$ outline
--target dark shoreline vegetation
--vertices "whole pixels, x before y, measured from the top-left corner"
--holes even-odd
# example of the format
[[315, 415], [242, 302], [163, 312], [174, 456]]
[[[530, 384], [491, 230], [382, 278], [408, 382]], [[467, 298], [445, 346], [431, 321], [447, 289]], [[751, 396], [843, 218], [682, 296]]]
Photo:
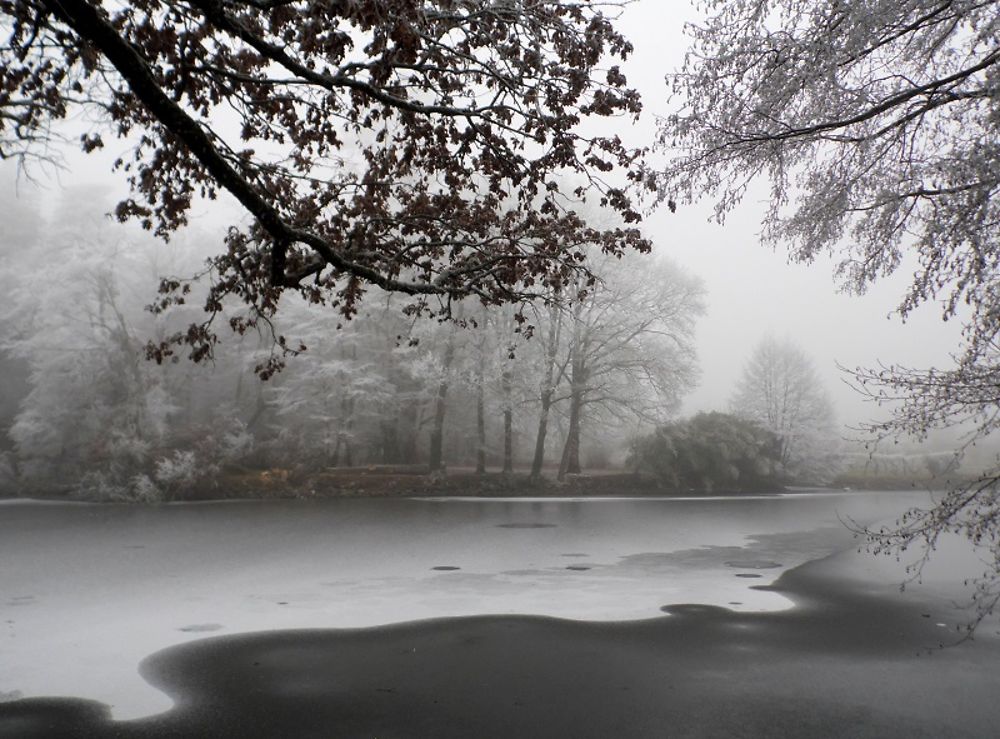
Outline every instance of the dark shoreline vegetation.
[[103, 703], [70, 697], [28, 698], [0, 704], [0, 733], [21, 738], [214, 736], [219, 737], [358, 736], [435, 737], [623, 736], [638, 737], [725, 736], [919, 738], [990, 736], [1000, 718], [995, 696], [1000, 689], [1000, 676], [992, 667], [1000, 655], [1000, 642], [990, 637], [966, 643], [940, 623], [955, 617], [943, 600], [923, 599], [851, 579], [834, 554], [785, 572], [773, 585], [756, 588], [783, 594], [796, 603], [790, 610], [758, 613], [694, 604], [664, 605], [665, 617], [629, 622], [593, 622], [520, 615], [444, 618], [359, 629], [268, 631], [196, 640], [156, 652], [140, 664], [141, 676], [176, 702], [166, 713], [130, 721], [114, 721]]
[[[788, 492], [817, 493], [861, 491], [880, 492], [903, 490], [941, 490], [962, 481], [933, 478], [882, 477], [844, 474], [828, 485], [796, 486], [768, 482], [756, 486], [680, 488], [665, 485], [660, 478], [644, 473], [609, 471], [570, 475], [560, 482], [555, 476], [532, 478], [528, 473], [476, 472], [462, 468], [430, 473], [424, 465], [374, 465], [354, 468], [336, 468], [317, 473], [296, 473], [288, 469], [244, 470], [226, 473], [179, 491], [169, 498], [145, 503], [291, 499], [441, 497], [552, 497], [700, 497], [753, 495], [777, 495]], [[116, 503], [141, 503], [145, 501], [107, 499], [97, 500], [74, 494], [73, 489], [60, 490], [38, 486], [10, 492], [0, 497]]]

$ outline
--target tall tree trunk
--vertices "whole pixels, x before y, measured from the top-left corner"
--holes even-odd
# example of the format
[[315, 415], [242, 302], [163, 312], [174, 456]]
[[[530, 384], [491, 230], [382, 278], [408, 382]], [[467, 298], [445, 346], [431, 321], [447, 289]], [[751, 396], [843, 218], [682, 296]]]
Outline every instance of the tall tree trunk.
[[448, 385], [447, 381], [441, 381], [438, 387], [435, 403], [435, 411], [430, 438], [429, 461], [429, 468], [432, 472], [442, 469], [443, 441], [443, 433]]
[[580, 448], [580, 423], [586, 377], [586, 363], [585, 332], [581, 318], [584, 307], [582, 301], [577, 301], [574, 306], [573, 340], [570, 349], [570, 403], [569, 424], [558, 476], [558, 480], [563, 480], [566, 474], [577, 474], [581, 471], [579, 454]]
[[541, 404], [537, 429], [535, 447], [530, 475], [531, 480], [537, 480], [541, 475], [544, 459], [549, 414], [554, 388], [554, 371], [562, 320], [562, 313], [558, 306], [553, 306], [550, 310], [550, 320], [546, 346], [545, 363], [540, 391], [540, 400]]
[[545, 445], [547, 433], [549, 410], [551, 405], [552, 389], [548, 388], [541, 393], [541, 406], [539, 415], [534, 454], [532, 464], [530, 475], [531, 479], [536, 480], [540, 478], [542, 469], [544, 463]]
[[[476, 474], [484, 474], [486, 470], [486, 443], [485, 420], [485, 396], [486, 342], [481, 336], [476, 345], [477, 354], [476, 381], [476, 428], [477, 432], [476, 447]], [[482, 320], [482, 325], [485, 326], [488, 319], [484, 308]]]
[[[344, 449], [344, 458], [345, 466], [352, 467], [354, 462], [352, 443], [356, 399], [353, 394], [345, 392], [342, 397], [341, 409]], [[357, 347], [354, 343], [351, 348], [352, 369], [357, 367]]]
[[448, 379], [454, 359], [455, 350], [454, 329], [453, 327], [448, 336], [443, 359], [442, 372], [442, 378], [438, 386], [435, 404], [435, 410], [430, 440], [429, 467], [431, 471], [441, 470], [443, 465], [443, 434], [448, 387]]
[[580, 426], [581, 394], [575, 390], [571, 393], [569, 425], [558, 476], [558, 480], [563, 480], [566, 474], [577, 474], [581, 472], [580, 457]]
[[401, 461], [408, 464], [413, 464], [420, 461], [420, 456], [417, 445], [418, 437], [425, 422], [423, 416], [425, 403], [415, 396], [406, 399], [401, 418], [405, 421], [403, 441], [401, 452]]
[[504, 474], [509, 474], [513, 472], [513, 447], [512, 422], [511, 374], [509, 368], [505, 367], [501, 374], [501, 388], [504, 405], [503, 417], [504, 437], [504, 447], [503, 470]]
[[344, 424], [344, 428], [341, 434], [343, 440], [344, 450], [344, 465], [348, 467], [353, 467], [353, 458], [351, 438], [353, 431], [353, 416], [355, 403], [354, 398], [345, 396], [343, 400], [342, 407], [345, 420]]
[[381, 460], [383, 464], [395, 464], [401, 461], [398, 429], [397, 426], [397, 419], [383, 420], [379, 423], [381, 438]]
[[477, 389], [476, 407], [477, 411], [477, 440], [476, 463], [476, 472], [479, 474], [484, 474], [486, 470], [486, 446], [485, 423], [485, 413], [484, 390], [481, 380]]
[[580, 457], [580, 436], [581, 416], [586, 376], [586, 369], [580, 356], [576, 355], [572, 359], [569, 425], [558, 476], [558, 480], [563, 480], [566, 474], [577, 474], [581, 472]]

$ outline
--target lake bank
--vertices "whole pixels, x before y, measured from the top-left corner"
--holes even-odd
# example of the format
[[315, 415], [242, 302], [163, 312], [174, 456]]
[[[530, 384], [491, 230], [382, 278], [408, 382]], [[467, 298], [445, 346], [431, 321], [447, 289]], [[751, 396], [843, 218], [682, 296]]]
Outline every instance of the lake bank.
[[[477, 472], [465, 468], [430, 474], [421, 466], [375, 467], [335, 468], [321, 473], [299, 474], [283, 469], [226, 474], [172, 493], [161, 500], [134, 502], [175, 502], [229, 500], [333, 499], [342, 498], [481, 497], [540, 497], [565, 498], [610, 497], [700, 497], [778, 494], [788, 492], [814, 492], [825, 493], [866, 489], [871, 491], [940, 490], [943, 481], [894, 479], [877, 481], [877, 485], [861, 485], [865, 481], [852, 478], [843, 484], [838, 481], [827, 486], [778, 486], [738, 488], [677, 489], [666, 487], [655, 477], [628, 472], [606, 471], [569, 475], [558, 481], [554, 475], [531, 478], [527, 473]], [[20, 497], [57, 501], [94, 499], [78, 496], [70, 489], [39, 488], [7, 491], [7, 496], [0, 494], [0, 501]], [[131, 502], [126, 500], [97, 500], [96, 502]]]

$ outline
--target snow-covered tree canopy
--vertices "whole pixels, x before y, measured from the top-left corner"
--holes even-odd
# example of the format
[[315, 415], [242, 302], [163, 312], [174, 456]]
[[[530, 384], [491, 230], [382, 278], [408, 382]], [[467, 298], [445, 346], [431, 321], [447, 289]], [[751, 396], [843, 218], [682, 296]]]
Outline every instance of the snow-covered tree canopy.
[[711, 0], [706, 22], [688, 29], [694, 40], [682, 69], [668, 78], [684, 106], [661, 126], [661, 143], [680, 152], [658, 182], [664, 195], [689, 200], [706, 191], [717, 193], [717, 214], [721, 217], [740, 200], [750, 181], [762, 175], [771, 183], [771, 197], [763, 234], [765, 241], [790, 248], [793, 258], [807, 262], [826, 249], [838, 256], [844, 285], [857, 291], [898, 266], [906, 248], [918, 252], [921, 267], [900, 309], [903, 314], [932, 296], [946, 297], [949, 315], [965, 299], [982, 308], [978, 316], [983, 334], [995, 334], [993, 285], [1000, 258], [998, 238], [1000, 167], [1000, 2], [976, 0], [878, 0], [874, 2], [783, 0]]
[[[227, 295], [235, 295], [250, 306], [246, 318], [232, 322], [237, 331], [274, 312], [283, 289], [296, 289], [314, 302], [329, 302], [350, 317], [367, 284], [417, 297], [440, 296], [446, 313], [451, 299], [473, 294], [488, 304], [519, 300], [585, 269], [580, 244], [597, 243], [610, 252], [649, 247], [631, 225], [594, 230], [566, 207], [556, 179], [571, 173], [594, 196], [632, 225], [639, 219], [628, 190], [600, 180], [613, 169], [634, 167], [638, 156], [616, 137], [586, 136], [581, 127], [590, 117], [638, 116], [641, 103], [617, 65], [632, 49], [612, 24], [621, 2], [531, 0], [213, 0], [0, 0], [0, 157], [46, 156], [56, 121], [89, 110], [100, 121], [79, 140], [86, 151], [104, 146], [109, 137], [123, 138], [131, 148], [115, 165], [133, 191], [115, 210], [166, 237], [185, 222], [193, 200], [226, 191], [254, 217], [251, 227], [230, 230], [226, 252], [213, 261], [214, 287], [205, 307], [214, 315]], [[206, 322], [150, 349], [159, 359], [178, 343], [191, 344], [196, 359], [208, 355], [216, 336]], [[161, 307], [183, 299], [185, 285], [170, 279], [162, 285]]]
[[[707, 0], [705, 22], [691, 27], [692, 45], [682, 69], [668, 77], [683, 106], [661, 124], [660, 143], [676, 156], [656, 178], [662, 197], [684, 202], [709, 192], [717, 197], [716, 214], [720, 219], [740, 201], [753, 179], [768, 180], [772, 193], [762, 232], [764, 241], [789, 249], [793, 259], [807, 263], [826, 250], [839, 260], [839, 274], [846, 289], [859, 291], [901, 266], [908, 255], [915, 257], [913, 279], [897, 310], [904, 317], [922, 302], [941, 302], [945, 319], [970, 306], [964, 344], [953, 368], [931, 371], [892, 366], [855, 373], [861, 387], [879, 402], [890, 404], [893, 416], [871, 428], [880, 437], [906, 434], [921, 437], [931, 428], [969, 423], [978, 437], [1000, 429], [1000, 198], [1000, 3], [995, 0]], [[897, 550], [920, 540], [932, 548], [940, 532], [955, 529], [987, 547], [988, 570], [979, 595], [987, 610], [1000, 602], [1000, 465], [974, 484], [960, 486], [931, 511], [915, 511], [897, 526], [873, 533], [876, 548]]]
[[833, 466], [831, 459], [836, 448], [832, 406], [810, 359], [794, 342], [766, 337], [757, 344], [748, 360], [730, 401], [731, 412], [737, 416], [754, 422], [774, 434], [779, 439], [778, 460], [787, 479], [798, 482], [824, 482], [832, 478]]

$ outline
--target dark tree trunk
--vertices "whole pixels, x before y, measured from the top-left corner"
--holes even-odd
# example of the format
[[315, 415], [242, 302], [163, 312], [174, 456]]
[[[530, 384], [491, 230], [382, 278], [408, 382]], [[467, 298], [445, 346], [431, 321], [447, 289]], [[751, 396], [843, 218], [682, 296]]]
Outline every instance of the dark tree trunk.
[[[484, 474], [486, 470], [486, 442], [485, 419], [485, 380], [486, 350], [485, 341], [481, 340], [477, 343], [476, 399], [476, 428], [477, 432], [476, 443], [476, 474]], [[486, 316], [484, 312], [483, 321], [485, 325]]]
[[540, 398], [541, 406], [539, 415], [535, 446], [530, 475], [531, 479], [536, 480], [540, 477], [544, 461], [546, 436], [550, 410], [554, 388], [554, 375], [556, 355], [558, 350], [559, 336], [562, 320], [562, 312], [557, 308], [551, 308], [550, 313], [550, 322], [546, 348], [545, 367], [540, 392]]
[[403, 430], [404, 435], [401, 453], [401, 459], [404, 463], [411, 464], [419, 462], [420, 458], [417, 445], [418, 438], [424, 423], [423, 415], [424, 403], [414, 398], [407, 400], [401, 416], [406, 425]]
[[484, 474], [486, 470], [486, 445], [485, 422], [485, 412], [484, 389], [481, 381], [477, 389], [477, 440], [476, 463], [476, 472], [479, 474]]
[[381, 449], [381, 460], [383, 464], [395, 464], [400, 462], [401, 458], [398, 429], [396, 419], [380, 421]]
[[573, 340], [571, 346], [569, 359], [570, 369], [570, 403], [569, 424], [558, 476], [558, 480], [563, 480], [566, 474], [577, 474], [581, 471], [579, 454], [580, 448], [580, 425], [586, 377], [586, 338], [581, 319], [584, 304], [578, 300], [574, 307]]
[[340, 455], [342, 439], [340, 434], [338, 432], [336, 439], [336, 441], [332, 455], [330, 457], [330, 467], [336, 468], [340, 466]]
[[454, 359], [455, 349], [454, 328], [449, 334], [445, 349], [442, 368], [442, 379], [438, 386], [435, 402], [435, 410], [430, 440], [429, 467], [430, 471], [437, 471], [443, 469], [443, 433], [447, 404], [448, 378]]
[[549, 389], [541, 394], [541, 405], [534, 453], [530, 475], [531, 479], [538, 479], [541, 475], [544, 459], [549, 410], [551, 405], [552, 390]]
[[577, 474], [581, 472], [580, 457], [580, 430], [584, 388], [584, 379], [585, 371], [581, 361], [575, 358], [572, 365], [569, 425], [558, 476], [559, 480], [563, 480], [566, 474]]
[[430, 438], [429, 460], [428, 464], [431, 471], [436, 471], [442, 469], [443, 441], [443, 433], [448, 385], [448, 382], [440, 382], [435, 402], [435, 413]]
[[352, 447], [353, 421], [354, 407], [355, 403], [354, 398], [345, 398], [344, 407], [345, 418], [346, 418], [344, 431], [342, 435], [344, 447], [344, 462], [346, 467], [352, 467], [354, 461]]
[[504, 402], [503, 420], [504, 434], [504, 447], [503, 472], [509, 474], [513, 472], [513, 446], [512, 423], [511, 375], [509, 369], [504, 369], [501, 375], [501, 386]]

